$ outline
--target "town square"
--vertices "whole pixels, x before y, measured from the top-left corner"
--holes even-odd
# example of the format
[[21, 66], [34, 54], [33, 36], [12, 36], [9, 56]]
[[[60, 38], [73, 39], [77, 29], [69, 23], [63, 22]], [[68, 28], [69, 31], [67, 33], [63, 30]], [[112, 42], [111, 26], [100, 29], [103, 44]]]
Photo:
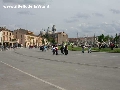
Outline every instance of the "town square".
[[69, 54], [66, 56], [62, 54], [58, 50], [59, 55], [52, 55], [52, 51], [51, 50], [44, 52], [40, 51], [39, 49], [35, 49], [21, 48], [22, 49], [10, 50], [0, 52], [0, 89], [3, 90], [34, 90], [32, 89], [39, 90], [37, 89], [44, 90], [118, 90], [120, 89], [119, 85], [120, 77], [119, 78], [120, 72], [120, 59], [119, 61], [120, 56], [119, 53], [115, 53], [93, 52], [89, 54], [88, 52], [83, 53], [79, 51], [69, 51]]
[[0, 90], [120, 90], [120, 4], [119, 6], [120, 0], [0, 0]]

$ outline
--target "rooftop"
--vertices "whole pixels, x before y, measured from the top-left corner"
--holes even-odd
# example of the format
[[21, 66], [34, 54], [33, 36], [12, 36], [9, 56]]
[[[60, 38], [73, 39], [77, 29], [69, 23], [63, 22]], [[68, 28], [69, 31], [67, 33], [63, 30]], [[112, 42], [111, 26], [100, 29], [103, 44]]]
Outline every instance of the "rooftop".
[[10, 30], [5, 27], [0, 27], [0, 31], [5, 31], [14, 32]]

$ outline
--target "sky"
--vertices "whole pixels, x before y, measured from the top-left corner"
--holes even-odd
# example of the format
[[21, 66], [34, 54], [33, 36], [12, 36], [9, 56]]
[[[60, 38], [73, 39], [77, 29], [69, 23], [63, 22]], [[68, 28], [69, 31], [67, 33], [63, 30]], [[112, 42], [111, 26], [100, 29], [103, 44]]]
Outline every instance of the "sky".
[[[0, 25], [1, 27], [5, 27], [11, 30], [13, 30], [21, 28], [26, 29], [32, 31], [36, 34], [40, 34], [38, 33], [43, 29], [47, 30], [47, 29], [49, 26], [51, 30], [53, 25], [57, 26], [56, 27], [57, 32], [61, 32], [63, 31], [68, 34], [68, 37], [71, 38], [76, 38], [78, 32], [78, 37], [91, 36], [92, 36], [95, 34], [97, 36], [102, 34], [107, 35], [111, 35], [115, 36], [116, 33], [120, 34], [120, 0], [0, 0]], [[41, 6], [41, 7], [45, 6], [45, 8], [36, 8], [33, 6]], [[7, 6], [11, 6], [15, 7], [16, 5], [16, 8], [7, 8]], [[23, 6], [21, 7], [23, 8], [19, 8], [19, 5]], [[30, 6], [32, 6], [32, 8], [27, 8]], [[22, 7], [24, 6], [28, 7], [26, 8]]]

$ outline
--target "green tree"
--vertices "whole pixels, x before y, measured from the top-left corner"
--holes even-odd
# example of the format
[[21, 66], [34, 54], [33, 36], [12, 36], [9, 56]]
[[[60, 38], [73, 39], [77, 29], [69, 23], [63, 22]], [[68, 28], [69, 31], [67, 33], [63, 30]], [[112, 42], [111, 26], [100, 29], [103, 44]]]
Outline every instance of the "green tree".
[[45, 44], [44, 37], [42, 40], [42, 44]]
[[103, 33], [102, 35], [98, 36], [98, 41], [101, 42], [103, 41], [101, 40], [105, 40], [104, 35]]
[[44, 38], [48, 40], [48, 42], [55, 44], [55, 40], [54, 39], [51, 35], [47, 34], [43, 35], [42, 38]]
[[106, 37], [105, 35], [104, 41], [108, 41], [110, 38], [110, 36], [108, 34]]
[[52, 39], [51, 43], [56, 44], [55, 39]]
[[114, 42], [118, 43], [119, 37], [116, 32], [116, 35], [114, 39]]
[[113, 42], [113, 38], [114, 39], [112, 35], [110, 37], [110, 41]]

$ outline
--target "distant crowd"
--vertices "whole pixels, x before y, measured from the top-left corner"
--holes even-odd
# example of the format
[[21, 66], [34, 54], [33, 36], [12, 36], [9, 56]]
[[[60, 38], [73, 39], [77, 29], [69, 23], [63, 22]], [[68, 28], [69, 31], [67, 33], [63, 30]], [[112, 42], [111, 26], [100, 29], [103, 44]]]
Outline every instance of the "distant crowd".
[[[53, 55], [58, 55], [58, 45], [56, 44], [52, 44], [54, 45], [44, 45], [37, 47], [36, 45], [34, 46], [29, 46], [29, 49], [35, 48], [39, 48], [43, 53], [43, 51], [52, 50]], [[109, 46], [105, 44], [99, 43], [99, 45], [97, 46], [99, 49], [104, 48], [111, 48], [112, 51], [114, 48], [118, 48], [118, 45], [111, 42], [109, 45]], [[9, 49], [14, 49], [19, 48], [15, 45], [12, 46], [14, 47], [10, 46], [0, 45], [0, 51], [11, 50]], [[61, 45], [59, 49], [60, 49], [61, 53], [61, 54], [68, 55], [68, 45]], [[93, 46], [89, 44], [90, 45], [84, 46], [86, 45], [81, 45], [82, 49], [82, 53], [84, 53], [86, 47], [88, 49], [88, 53], [91, 53], [92, 52], [91, 48], [93, 47], [95, 46]], [[20, 44], [19, 47], [21, 47]], [[72, 47], [73, 49], [73, 44]]]
[[[4, 45], [0, 45], [0, 51], [4, 51], [14, 49], [18, 48], [18, 46], [14, 45], [13, 46], [7, 45], [9, 46]], [[21, 47], [20, 45], [19, 47]]]
[[[50, 48], [52, 51], [53, 55], [58, 55], [58, 45], [53, 45], [51, 46], [47, 45], [49, 46], [45, 45], [42, 45], [44, 46], [40, 46], [40, 50], [45, 51], [49, 50]], [[62, 45], [60, 49], [62, 54], [63, 54], [67, 55], [68, 53], [68, 46], [66, 45]]]

